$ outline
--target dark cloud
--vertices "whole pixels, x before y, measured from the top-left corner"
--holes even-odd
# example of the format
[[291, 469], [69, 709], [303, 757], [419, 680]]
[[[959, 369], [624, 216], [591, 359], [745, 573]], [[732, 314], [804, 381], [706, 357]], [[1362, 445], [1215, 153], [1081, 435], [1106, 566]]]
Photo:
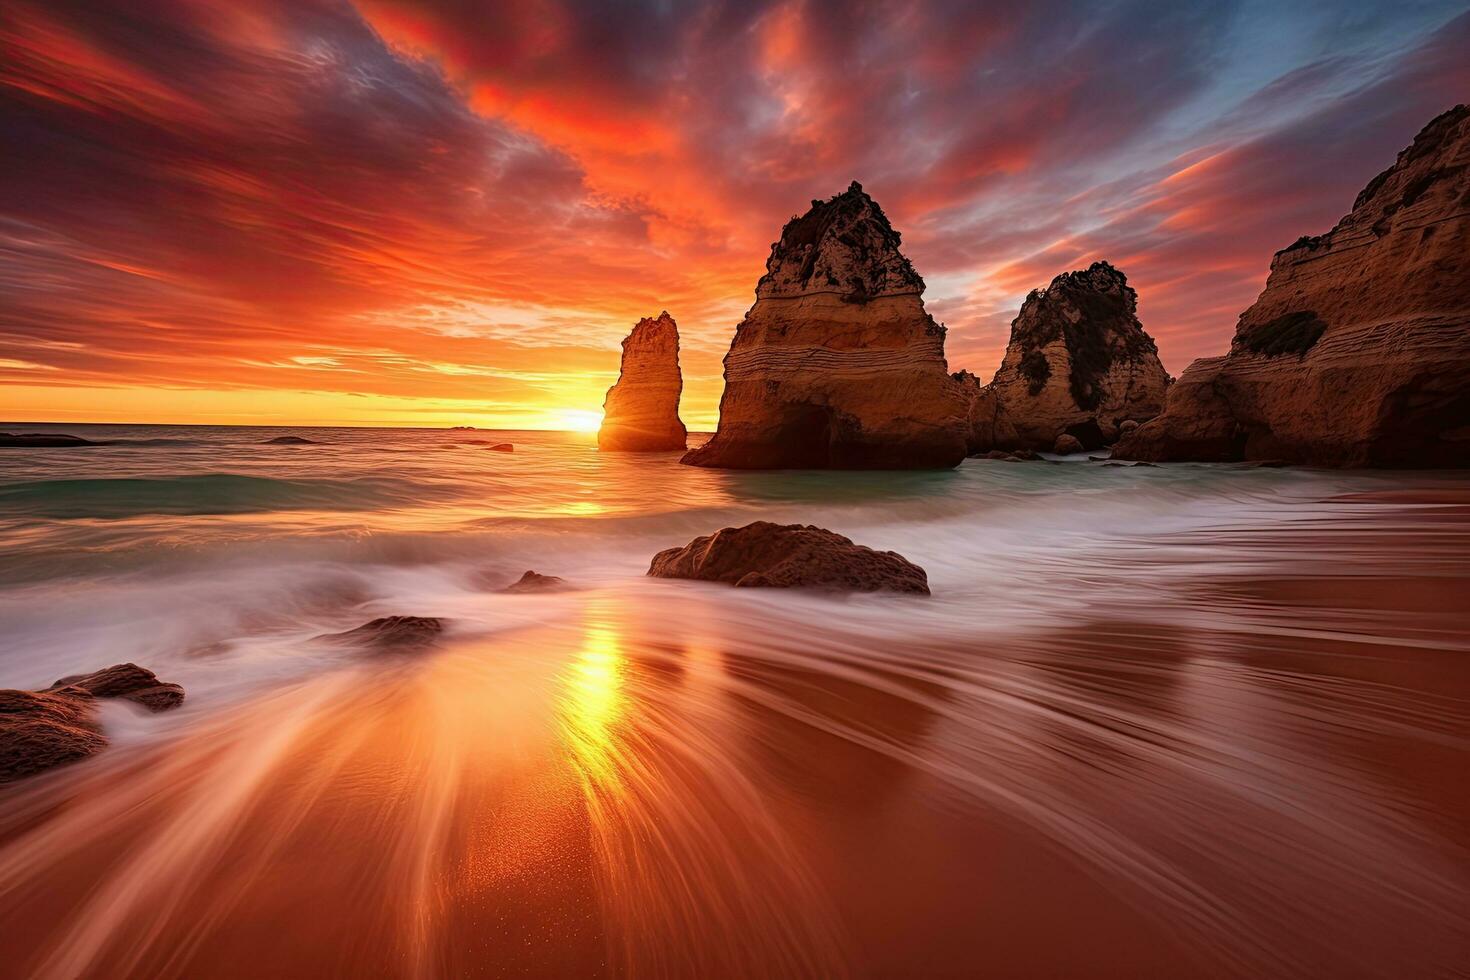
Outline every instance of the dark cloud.
[[1302, 234], [1324, 230], [1427, 118], [1470, 93], [1470, 17], [1432, 0], [1397, 5], [1117, 2], [630, 2], [331, 0], [10, 1], [0, 14], [0, 342], [0, 379], [44, 386], [114, 383], [223, 387], [309, 386], [312, 390], [525, 401], [576, 395], [579, 407], [596, 407], [626, 324], [665, 307], [681, 319], [696, 416], [713, 411], [721, 350], [759, 275], [768, 244], [787, 216], [858, 178], [885, 206], [930, 285], [929, 305], [950, 324], [952, 361], [989, 372], [1021, 295], [1058, 273], [1101, 257], [1121, 265], [1140, 289], [1142, 315], [1172, 369], [1221, 347], [1264, 279], [1272, 251]]

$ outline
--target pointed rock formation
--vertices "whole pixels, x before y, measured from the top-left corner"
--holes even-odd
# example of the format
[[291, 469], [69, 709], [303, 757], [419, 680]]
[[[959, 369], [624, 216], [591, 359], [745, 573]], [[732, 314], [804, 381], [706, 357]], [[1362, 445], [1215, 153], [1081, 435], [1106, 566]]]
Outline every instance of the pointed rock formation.
[[1165, 413], [1124, 438], [1114, 456], [1148, 460], [1284, 460], [1325, 466], [1470, 467], [1470, 109], [1462, 104], [1431, 121], [1389, 169], [1370, 181], [1350, 212], [1326, 235], [1303, 238], [1275, 255], [1264, 292], [1241, 316], [1229, 354], [1195, 361], [1172, 390]]
[[899, 249], [900, 237], [877, 204], [854, 182], [849, 189], [786, 223], [756, 290], [757, 300], [738, 327], [726, 360], [718, 431], [708, 443], [687, 453], [683, 461], [694, 465], [754, 469], [807, 468], [858, 469], [950, 468], [965, 455], [965, 399], [947, 373], [943, 350], [945, 329], [925, 311], [921, 296], [925, 284]]
[[684, 451], [688, 433], [678, 414], [682, 385], [679, 363], [679, 342], [677, 324], [665, 310], [658, 317], [641, 319], [624, 341], [619, 380], [608, 390], [604, 404], [604, 416], [598, 439], [599, 449], [622, 451]]
[[1122, 272], [1105, 262], [1096, 262], [1087, 269], [1058, 275], [1045, 290], [1032, 290], [1012, 324], [1010, 341], [1002, 363], [989, 387], [977, 388], [971, 383], [971, 452], [1021, 448], [1051, 450], [1062, 435], [1073, 437], [1087, 450], [1114, 442], [1124, 421], [1147, 421], [1162, 410], [1170, 380], [1157, 355], [1157, 348], [1136, 317], [1137, 296]]

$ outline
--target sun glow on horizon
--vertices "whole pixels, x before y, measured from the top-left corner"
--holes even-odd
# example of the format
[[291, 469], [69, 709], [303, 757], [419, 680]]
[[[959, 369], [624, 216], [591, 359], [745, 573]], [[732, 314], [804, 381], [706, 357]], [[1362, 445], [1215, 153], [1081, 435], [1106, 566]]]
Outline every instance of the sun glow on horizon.
[[595, 432], [600, 429], [604, 414], [600, 411], [568, 409], [559, 411], [557, 415], [566, 430], [580, 432]]

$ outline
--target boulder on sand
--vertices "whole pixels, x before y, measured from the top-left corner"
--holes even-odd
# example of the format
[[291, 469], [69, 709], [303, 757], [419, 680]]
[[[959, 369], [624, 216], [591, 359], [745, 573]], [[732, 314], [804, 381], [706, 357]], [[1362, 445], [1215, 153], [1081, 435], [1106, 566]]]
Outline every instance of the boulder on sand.
[[780, 525], [760, 520], [739, 528], [725, 528], [710, 535], [698, 537], [685, 546], [666, 549], [655, 556], [647, 574], [654, 577], [683, 578], [720, 582], [742, 587], [807, 588], [852, 592], [891, 591], [929, 595], [926, 572], [900, 555], [864, 547], [837, 533], [810, 525]]
[[117, 698], [131, 701], [155, 712], [178, 706], [185, 694], [179, 685], [160, 682], [152, 672], [128, 662], [88, 674], [64, 677], [44, 691], [0, 690], [0, 784], [94, 755], [108, 744], [96, 718], [96, 698]]
[[599, 449], [606, 451], [684, 451], [687, 441], [687, 431], [678, 414], [682, 385], [679, 363], [679, 336], [675, 320], [665, 310], [658, 318], [642, 318], [623, 342], [619, 379], [608, 391], [604, 403], [604, 417], [598, 435]]
[[724, 363], [725, 383], [717, 432], [708, 442], [684, 455], [683, 462], [700, 466], [747, 469], [913, 469], [954, 467], [965, 455], [967, 402], [958, 384], [949, 377], [944, 356], [945, 329], [925, 311], [921, 297], [925, 284], [899, 249], [900, 238], [879, 206], [854, 182], [849, 189], [788, 222], [772, 249], [752, 307], [738, 327]]
[[1300, 239], [1274, 256], [1264, 291], [1240, 317], [1229, 353], [1195, 361], [1171, 389], [1165, 413], [1122, 438], [1113, 455], [1142, 460], [1254, 461], [1279, 460], [1325, 466], [1470, 467], [1470, 107], [1460, 105], [1431, 121], [1388, 169], [1369, 182], [1349, 211], [1327, 234]]

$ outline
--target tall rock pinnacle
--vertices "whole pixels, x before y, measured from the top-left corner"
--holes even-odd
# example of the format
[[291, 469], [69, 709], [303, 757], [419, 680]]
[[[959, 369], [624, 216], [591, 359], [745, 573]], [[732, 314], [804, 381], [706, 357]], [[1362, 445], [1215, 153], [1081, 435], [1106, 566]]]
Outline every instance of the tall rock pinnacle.
[[725, 386], [716, 436], [684, 457], [686, 463], [710, 467], [876, 469], [954, 467], [965, 455], [965, 401], [958, 384], [948, 377], [944, 356], [945, 329], [923, 309], [923, 281], [899, 249], [900, 238], [879, 206], [855, 183], [828, 201], [813, 201], [809, 212], [786, 223], [757, 286], [756, 301], [738, 327], [725, 361]]
[[679, 337], [675, 320], [665, 310], [659, 317], [641, 319], [624, 341], [619, 380], [608, 390], [604, 404], [604, 416], [598, 439], [599, 449], [615, 451], [683, 451], [686, 447], [686, 429], [678, 414], [682, 385], [679, 363]]

